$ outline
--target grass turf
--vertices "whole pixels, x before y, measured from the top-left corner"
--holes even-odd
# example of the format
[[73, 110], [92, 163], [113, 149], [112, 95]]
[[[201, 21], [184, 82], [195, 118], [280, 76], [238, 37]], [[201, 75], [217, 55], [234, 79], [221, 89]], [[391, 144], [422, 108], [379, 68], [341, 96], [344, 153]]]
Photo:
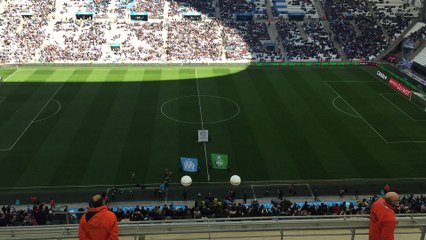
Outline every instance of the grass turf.
[[197, 130], [201, 128], [201, 109], [204, 126], [210, 132], [211, 140], [206, 146], [208, 159], [211, 153], [225, 153], [229, 155], [232, 171], [210, 170], [211, 181], [227, 181], [232, 174], [239, 174], [243, 180], [260, 181], [264, 180], [313, 179], [425, 177], [426, 129], [426, 113], [413, 105], [375, 76], [375, 67], [252, 67], [247, 69], [219, 67], [154, 67], [150, 68], [42, 68], [0, 69], [0, 74], [7, 79], [0, 86], [0, 163], [4, 172], [0, 175], [0, 187], [123, 184], [130, 183], [131, 172], [136, 172], [138, 183], [161, 182], [164, 168], [172, 169], [176, 183], [183, 174], [178, 171], [179, 156], [195, 157], [199, 159], [201, 170], [200, 174], [190, 174], [195, 182], [207, 182], [207, 171], [203, 145], [195, 142]]

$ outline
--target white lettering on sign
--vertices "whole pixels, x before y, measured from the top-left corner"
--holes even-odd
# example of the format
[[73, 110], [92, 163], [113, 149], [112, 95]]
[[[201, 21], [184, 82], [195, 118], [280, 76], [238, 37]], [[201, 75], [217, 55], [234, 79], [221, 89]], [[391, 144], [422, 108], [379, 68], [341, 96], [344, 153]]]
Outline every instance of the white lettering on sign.
[[384, 80], [387, 80], [387, 76], [383, 73], [381, 71], [377, 71], [376, 75], [380, 77]]

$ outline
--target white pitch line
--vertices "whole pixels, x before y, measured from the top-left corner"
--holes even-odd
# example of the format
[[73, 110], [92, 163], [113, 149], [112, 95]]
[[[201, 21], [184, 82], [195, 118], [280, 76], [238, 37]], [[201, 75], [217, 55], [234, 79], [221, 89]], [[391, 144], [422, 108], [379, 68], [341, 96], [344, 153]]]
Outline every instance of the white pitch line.
[[[202, 130], [204, 130], [204, 123], [202, 111], [202, 107], [201, 102], [199, 85], [198, 80], [198, 71], [196, 67], [195, 72], [196, 81], [197, 89], [198, 103], [199, 105], [200, 119]], [[210, 182], [210, 178], [208, 161], [207, 150], [206, 142], [203, 142], [204, 155], [205, 159], [207, 175], [207, 179], [209, 183]]]
[[4, 100], [8, 97], [0, 97], [0, 105]]
[[[426, 121], [426, 120], [417, 120], [413, 118], [399, 107], [396, 105], [391, 101], [389, 99], [385, 97], [383, 93], [379, 93], [379, 95], [392, 105], [396, 108], [402, 113], [408, 117], [410, 119], [415, 122], [417, 122]], [[388, 93], [394, 95], [396, 94], [394, 93]]]
[[0, 151], [11, 151], [18, 142], [30, 127], [35, 121], [41, 113], [46, 107], [48, 104], [56, 95], [63, 86], [66, 83], [64, 82], [63, 82], [60, 87], [59, 87], [45, 104], [42, 108], [37, 114], [31, 121], [24, 130], [19, 136], [17, 139], [9, 149], [0, 149]]
[[254, 199], [257, 200], [257, 198], [254, 190], [254, 186], [252, 185], [250, 185]]
[[325, 84], [334, 92], [352, 109], [371, 129], [387, 144], [389, 144], [389, 143], [374, 127], [357, 111], [336, 91], [327, 81], [324, 81]]
[[334, 98], [332, 102], [332, 104], [334, 107], [336, 109], [342, 113], [351, 117], [356, 118], [360, 118], [359, 116], [352, 114], [348, 113], [344, 111], [338, 107], [336, 105], [335, 101], [341, 97], [338, 96]]
[[52, 114], [48, 116], [41, 119], [39, 119], [35, 121], [34, 122], [34, 123], [38, 123], [48, 119], [54, 116], [58, 113], [59, 113], [62, 107], [61, 103], [58, 101], [54, 99], [51, 100], [56, 103], [58, 106], [57, 110]]
[[4, 83], [5, 82], [19, 71], [19, 69], [18, 69], [15, 71], [10, 75], [2, 81], [1, 80], [0, 85]]
[[310, 184], [306, 184], [306, 186], [307, 186], [312, 197], [315, 199], [315, 196], [314, 196], [313, 192], [310, 187]]

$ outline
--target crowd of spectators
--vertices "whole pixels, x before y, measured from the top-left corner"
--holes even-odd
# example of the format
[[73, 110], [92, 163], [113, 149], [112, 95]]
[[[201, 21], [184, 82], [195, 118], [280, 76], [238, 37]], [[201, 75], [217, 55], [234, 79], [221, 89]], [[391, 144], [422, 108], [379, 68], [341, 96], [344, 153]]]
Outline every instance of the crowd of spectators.
[[[36, 56], [37, 51], [42, 44], [47, 34], [48, 19], [48, 15], [55, 11], [55, 2], [52, 0], [44, 0], [42, 5], [39, 1], [34, 0], [18, 1], [14, 0], [12, 1], [8, 1], [4, 10], [0, 15], [5, 18], [0, 21], [0, 29], [2, 33], [0, 36], [0, 62], [31, 62]], [[25, 13], [30, 14], [24, 17], [21, 17], [21, 13]]]
[[379, 18], [381, 23], [391, 39], [392, 40], [394, 40], [400, 36], [407, 27], [411, 24], [412, 20], [413, 19], [405, 17], [399, 16], [395, 17], [385, 16], [380, 16]]
[[117, 42], [121, 43], [121, 46], [112, 50], [112, 55], [107, 57], [105, 60], [112, 60], [112, 62], [135, 61], [159, 61], [163, 60], [164, 53], [163, 49], [162, 26], [163, 22], [138, 22], [134, 23], [119, 23], [116, 27], [116, 33], [111, 40], [111, 42]]
[[196, 21], [183, 19], [182, 21], [171, 21], [168, 30], [167, 55], [168, 61], [190, 61], [194, 62], [217, 61], [221, 61], [221, 43], [219, 21], [215, 20]]
[[426, 25], [416, 31], [410, 34], [408, 37], [416, 43], [417, 46], [422, 40], [426, 39]]
[[353, 59], [372, 60], [382, 51], [386, 48], [388, 44], [381, 28], [377, 25], [377, 21], [374, 17], [370, 16], [368, 5], [364, 0], [356, 0], [352, 1], [346, 0], [321, 0], [321, 3], [324, 9], [330, 24], [330, 26], [335, 35], [335, 39], [342, 47], [345, 53], [349, 59]]
[[111, 23], [107, 22], [87, 20], [83, 21], [71, 19], [65, 21], [57, 21], [55, 24], [54, 31], [50, 37], [51, 41], [42, 49], [41, 54], [40, 61], [45, 62], [78, 61], [95, 61], [100, 59], [102, 55], [102, 45], [106, 43], [105, 30], [111, 27]]
[[221, 10], [221, 14], [222, 18], [227, 19], [228, 19], [232, 18], [235, 13], [251, 13], [255, 10], [255, 6], [253, 2], [250, 0], [219, 0], [219, 5]]
[[169, 16], [173, 17], [174, 16], [178, 16], [183, 13], [197, 12], [202, 14], [208, 17], [214, 17], [215, 15], [215, 10], [214, 1], [212, 0], [205, 0], [201, 1], [197, 0], [171, 0], [170, 3]]
[[380, 21], [385, 30], [388, 34], [392, 41], [401, 35], [406, 28], [410, 25], [414, 17], [418, 15], [418, 10], [415, 10], [416, 7], [407, 1], [398, 1], [396, 0], [385, 3], [384, 0], [370, 0], [372, 7], [377, 17]]
[[267, 28], [265, 23], [239, 22], [232, 21], [230, 22], [226, 22], [223, 27], [223, 41], [227, 60], [246, 60], [269, 61], [277, 61], [281, 60], [280, 53], [276, 50], [271, 51], [267, 50], [263, 44], [271, 41]]
[[[280, 38], [288, 57], [290, 61], [300, 60], [323, 61], [327, 61], [340, 58], [337, 51], [323, 25], [320, 21], [313, 20], [302, 23], [281, 21], [277, 23], [277, 27]], [[305, 34], [305, 39], [301, 34], [297, 24], [302, 24], [301, 26]]]
[[132, 11], [139, 12], [147, 12], [149, 13], [149, 17], [155, 19], [162, 19], [164, 14], [164, 9], [165, 1], [163, 0], [149, 0], [151, 1], [143, 0], [137, 0], [136, 3], [135, 7]]
[[[296, 216], [319, 215], [346, 215], [369, 214], [372, 203], [377, 200], [378, 196], [347, 202], [342, 201], [333, 203], [311, 202], [295, 203], [285, 199], [280, 199], [272, 200], [270, 204], [263, 204], [255, 200], [247, 203], [242, 199], [236, 200], [236, 192], [231, 191], [223, 200], [210, 194], [203, 196], [200, 193], [192, 206], [182, 205], [163, 205], [144, 207], [139, 205], [129, 208], [110, 208], [117, 217], [118, 221], [142, 221], [159, 220], [182, 219], [197, 219], [205, 217], [212, 218], [253, 217], [270, 216]], [[0, 226], [11, 226], [34, 225], [78, 223], [86, 208], [80, 208], [77, 213], [73, 212], [69, 212], [67, 206], [59, 208], [53, 204], [41, 203], [38, 199], [34, 204], [32, 208], [24, 209], [16, 209], [12, 206], [3, 206], [0, 211]], [[401, 197], [401, 201], [396, 213], [426, 213], [426, 196], [422, 195], [407, 195]]]
[[94, 0], [90, 1], [86, 0], [68, 0], [70, 1], [65, 1], [62, 6], [61, 13], [62, 14], [73, 14], [76, 12], [92, 12], [95, 16], [100, 17], [106, 17], [108, 13], [108, 9], [111, 2], [111, 0]]
[[[235, 13], [247, 13], [255, 15], [258, 9], [261, 14], [266, 6], [264, 0], [219, 0], [215, 7], [212, 0], [205, 1], [191, 0], [169, 0], [169, 14], [172, 18], [170, 22], [163, 23], [160, 19], [165, 15], [165, 0], [117, 0], [117, 6], [111, 7], [111, 0], [78, 0], [62, 1], [58, 8], [69, 13], [76, 11], [93, 11], [96, 16], [93, 20], [75, 20], [72, 14], [57, 18], [55, 14], [55, 0], [43, 0], [43, 4], [36, 0], [10, 0], [2, 5], [4, 9], [0, 14], [5, 18], [0, 20], [0, 30], [5, 33], [0, 36], [0, 62], [29, 62], [33, 61], [50, 62], [81, 61], [98, 61], [102, 60], [115, 62], [124, 61], [194, 61], [200, 62], [225, 60], [234, 61], [281, 61], [281, 53], [276, 46], [277, 42], [270, 39], [267, 27], [269, 23], [230, 20]], [[322, 22], [310, 19], [297, 23], [280, 20], [277, 24], [279, 36], [278, 42], [282, 43], [289, 60], [327, 61], [340, 58], [332, 41], [337, 41], [349, 59], [372, 60], [389, 45], [389, 41], [385, 37], [381, 28], [377, 24], [379, 20], [392, 38], [396, 38], [410, 23], [411, 19], [398, 16], [389, 16], [377, 10], [378, 20], [373, 16], [365, 0], [321, 0], [327, 18], [322, 20], [329, 22], [334, 38], [326, 31]], [[118, 24], [116, 19], [98, 19], [109, 14], [118, 14], [119, 22], [132, 11], [141, 12], [149, 12], [149, 18], [158, 19], [147, 23]], [[306, 10], [314, 8], [311, 0], [293, 0], [288, 3]], [[181, 14], [187, 12], [199, 12], [205, 15], [198, 21], [182, 20]], [[227, 20], [212, 20], [204, 16], [214, 16], [216, 7], [221, 9], [221, 16]], [[117, 43], [121, 47], [110, 49], [109, 43]], [[31, 13], [26, 17], [21, 17], [22, 12]], [[110, 33], [110, 30], [118, 28], [118, 32]], [[423, 35], [419, 33], [415, 38], [421, 39]], [[53, 29], [49, 23], [55, 21]]]

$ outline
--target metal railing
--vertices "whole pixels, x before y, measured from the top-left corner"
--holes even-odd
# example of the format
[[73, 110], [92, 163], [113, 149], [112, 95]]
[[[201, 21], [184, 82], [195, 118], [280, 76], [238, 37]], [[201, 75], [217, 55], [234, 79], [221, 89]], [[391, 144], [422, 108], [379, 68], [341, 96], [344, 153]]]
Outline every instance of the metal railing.
[[[214, 235], [219, 233], [226, 234], [228, 239], [234, 234], [239, 233], [254, 234], [257, 232], [269, 232], [279, 238], [284, 239], [289, 236], [305, 237], [324, 236], [345, 236], [353, 240], [360, 236], [368, 235], [369, 215], [334, 215], [332, 216], [306, 216], [284, 217], [264, 217], [242, 218], [220, 218], [154, 221], [147, 221], [119, 223], [119, 233], [121, 237], [129, 237], [135, 239], [142, 239], [147, 236], [154, 235], [177, 234], [182, 234], [187, 239], [191, 239], [191, 234], [203, 234], [205, 239], [215, 239]], [[69, 225], [30, 226], [24, 227], [4, 227], [0, 228], [0, 239], [64, 239], [77, 238], [78, 230], [78, 224], [73, 224]], [[425, 240], [426, 231], [426, 214], [398, 215], [397, 233], [412, 234], [415, 239]], [[199, 235], [195, 239], [200, 239]]]

